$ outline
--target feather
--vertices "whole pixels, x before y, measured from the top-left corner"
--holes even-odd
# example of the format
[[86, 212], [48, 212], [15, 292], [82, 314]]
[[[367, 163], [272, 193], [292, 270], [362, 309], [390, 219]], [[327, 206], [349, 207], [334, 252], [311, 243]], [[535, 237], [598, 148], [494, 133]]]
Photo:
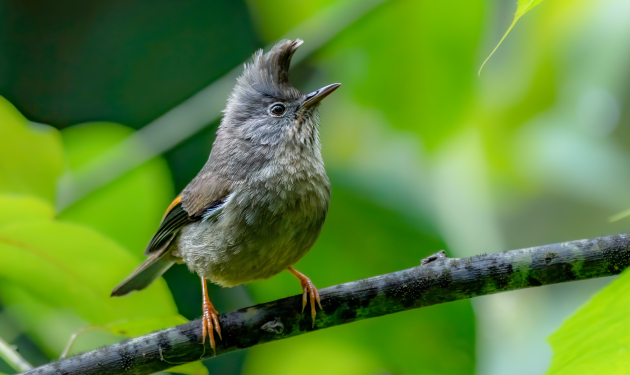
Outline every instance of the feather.
[[168, 248], [173, 238], [165, 243], [160, 250], [155, 252], [128, 277], [122, 282], [112, 291], [111, 296], [123, 296], [135, 290], [141, 290], [151, 284], [154, 280], [158, 278], [173, 265], [174, 261], [170, 258]]

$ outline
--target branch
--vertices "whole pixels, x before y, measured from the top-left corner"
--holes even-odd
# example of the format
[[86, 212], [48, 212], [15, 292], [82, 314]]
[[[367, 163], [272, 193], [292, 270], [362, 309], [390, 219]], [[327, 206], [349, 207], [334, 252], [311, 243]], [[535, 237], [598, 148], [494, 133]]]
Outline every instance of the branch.
[[[313, 329], [310, 314], [301, 314], [301, 295], [266, 303], [224, 314], [220, 317], [223, 340], [217, 343], [217, 355], [334, 326], [411, 309], [499, 292], [564, 282], [616, 275], [630, 264], [630, 234], [622, 234], [464, 258], [448, 258], [441, 252], [424, 259], [418, 267], [330, 287], [320, 291], [323, 309], [317, 316]], [[149, 374], [180, 364], [214, 356], [210, 349], [201, 345], [201, 320], [188, 323], [48, 364], [24, 373], [29, 374], [82, 374], [86, 375], [119, 374]]]

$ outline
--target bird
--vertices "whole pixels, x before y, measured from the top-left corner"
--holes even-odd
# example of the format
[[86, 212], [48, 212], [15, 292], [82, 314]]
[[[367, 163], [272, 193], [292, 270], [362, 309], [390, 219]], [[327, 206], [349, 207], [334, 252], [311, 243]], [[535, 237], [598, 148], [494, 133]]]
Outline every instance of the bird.
[[266, 53], [259, 49], [245, 66], [227, 102], [208, 160], [198, 174], [169, 205], [156, 232], [145, 250], [148, 259], [113, 290], [111, 296], [123, 296], [135, 290], [142, 290], [158, 278], [175, 263], [183, 263], [202, 280], [202, 345], [208, 336], [211, 348], [215, 350], [214, 330], [222, 341], [219, 316], [208, 295], [207, 280], [225, 288], [271, 277], [287, 269], [300, 280], [302, 291], [302, 311], [310, 301], [312, 326], [317, 313], [315, 302], [322, 309], [318, 290], [307, 276], [294, 269], [293, 265], [308, 252], [316, 241], [326, 218], [331, 196], [331, 187], [321, 154], [318, 108], [321, 101], [339, 87], [340, 83], [331, 84], [305, 95], [290, 84], [288, 74], [292, 56], [303, 40], [280, 40]]

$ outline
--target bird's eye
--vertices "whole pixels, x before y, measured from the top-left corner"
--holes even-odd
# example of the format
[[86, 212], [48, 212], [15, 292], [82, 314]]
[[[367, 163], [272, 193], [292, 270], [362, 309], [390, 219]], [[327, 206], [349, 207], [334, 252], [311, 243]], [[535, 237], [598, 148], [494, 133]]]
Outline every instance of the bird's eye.
[[286, 109], [286, 108], [283, 104], [277, 103], [271, 106], [269, 110], [271, 115], [274, 116], [278, 117], [283, 115]]

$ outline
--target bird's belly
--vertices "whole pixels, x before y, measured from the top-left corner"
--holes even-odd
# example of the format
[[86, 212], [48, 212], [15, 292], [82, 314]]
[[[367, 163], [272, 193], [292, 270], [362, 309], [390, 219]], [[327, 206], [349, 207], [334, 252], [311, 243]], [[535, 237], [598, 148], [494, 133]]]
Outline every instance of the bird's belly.
[[177, 241], [173, 255], [182, 259], [192, 271], [222, 286], [234, 286], [258, 279], [268, 278], [280, 272], [296, 262], [307, 252], [317, 239], [326, 215], [327, 201], [325, 207], [314, 207], [307, 209], [283, 209], [278, 212], [257, 209], [254, 216], [245, 209], [236, 209], [226, 210], [214, 220], [193, 223], [183, 229]]

